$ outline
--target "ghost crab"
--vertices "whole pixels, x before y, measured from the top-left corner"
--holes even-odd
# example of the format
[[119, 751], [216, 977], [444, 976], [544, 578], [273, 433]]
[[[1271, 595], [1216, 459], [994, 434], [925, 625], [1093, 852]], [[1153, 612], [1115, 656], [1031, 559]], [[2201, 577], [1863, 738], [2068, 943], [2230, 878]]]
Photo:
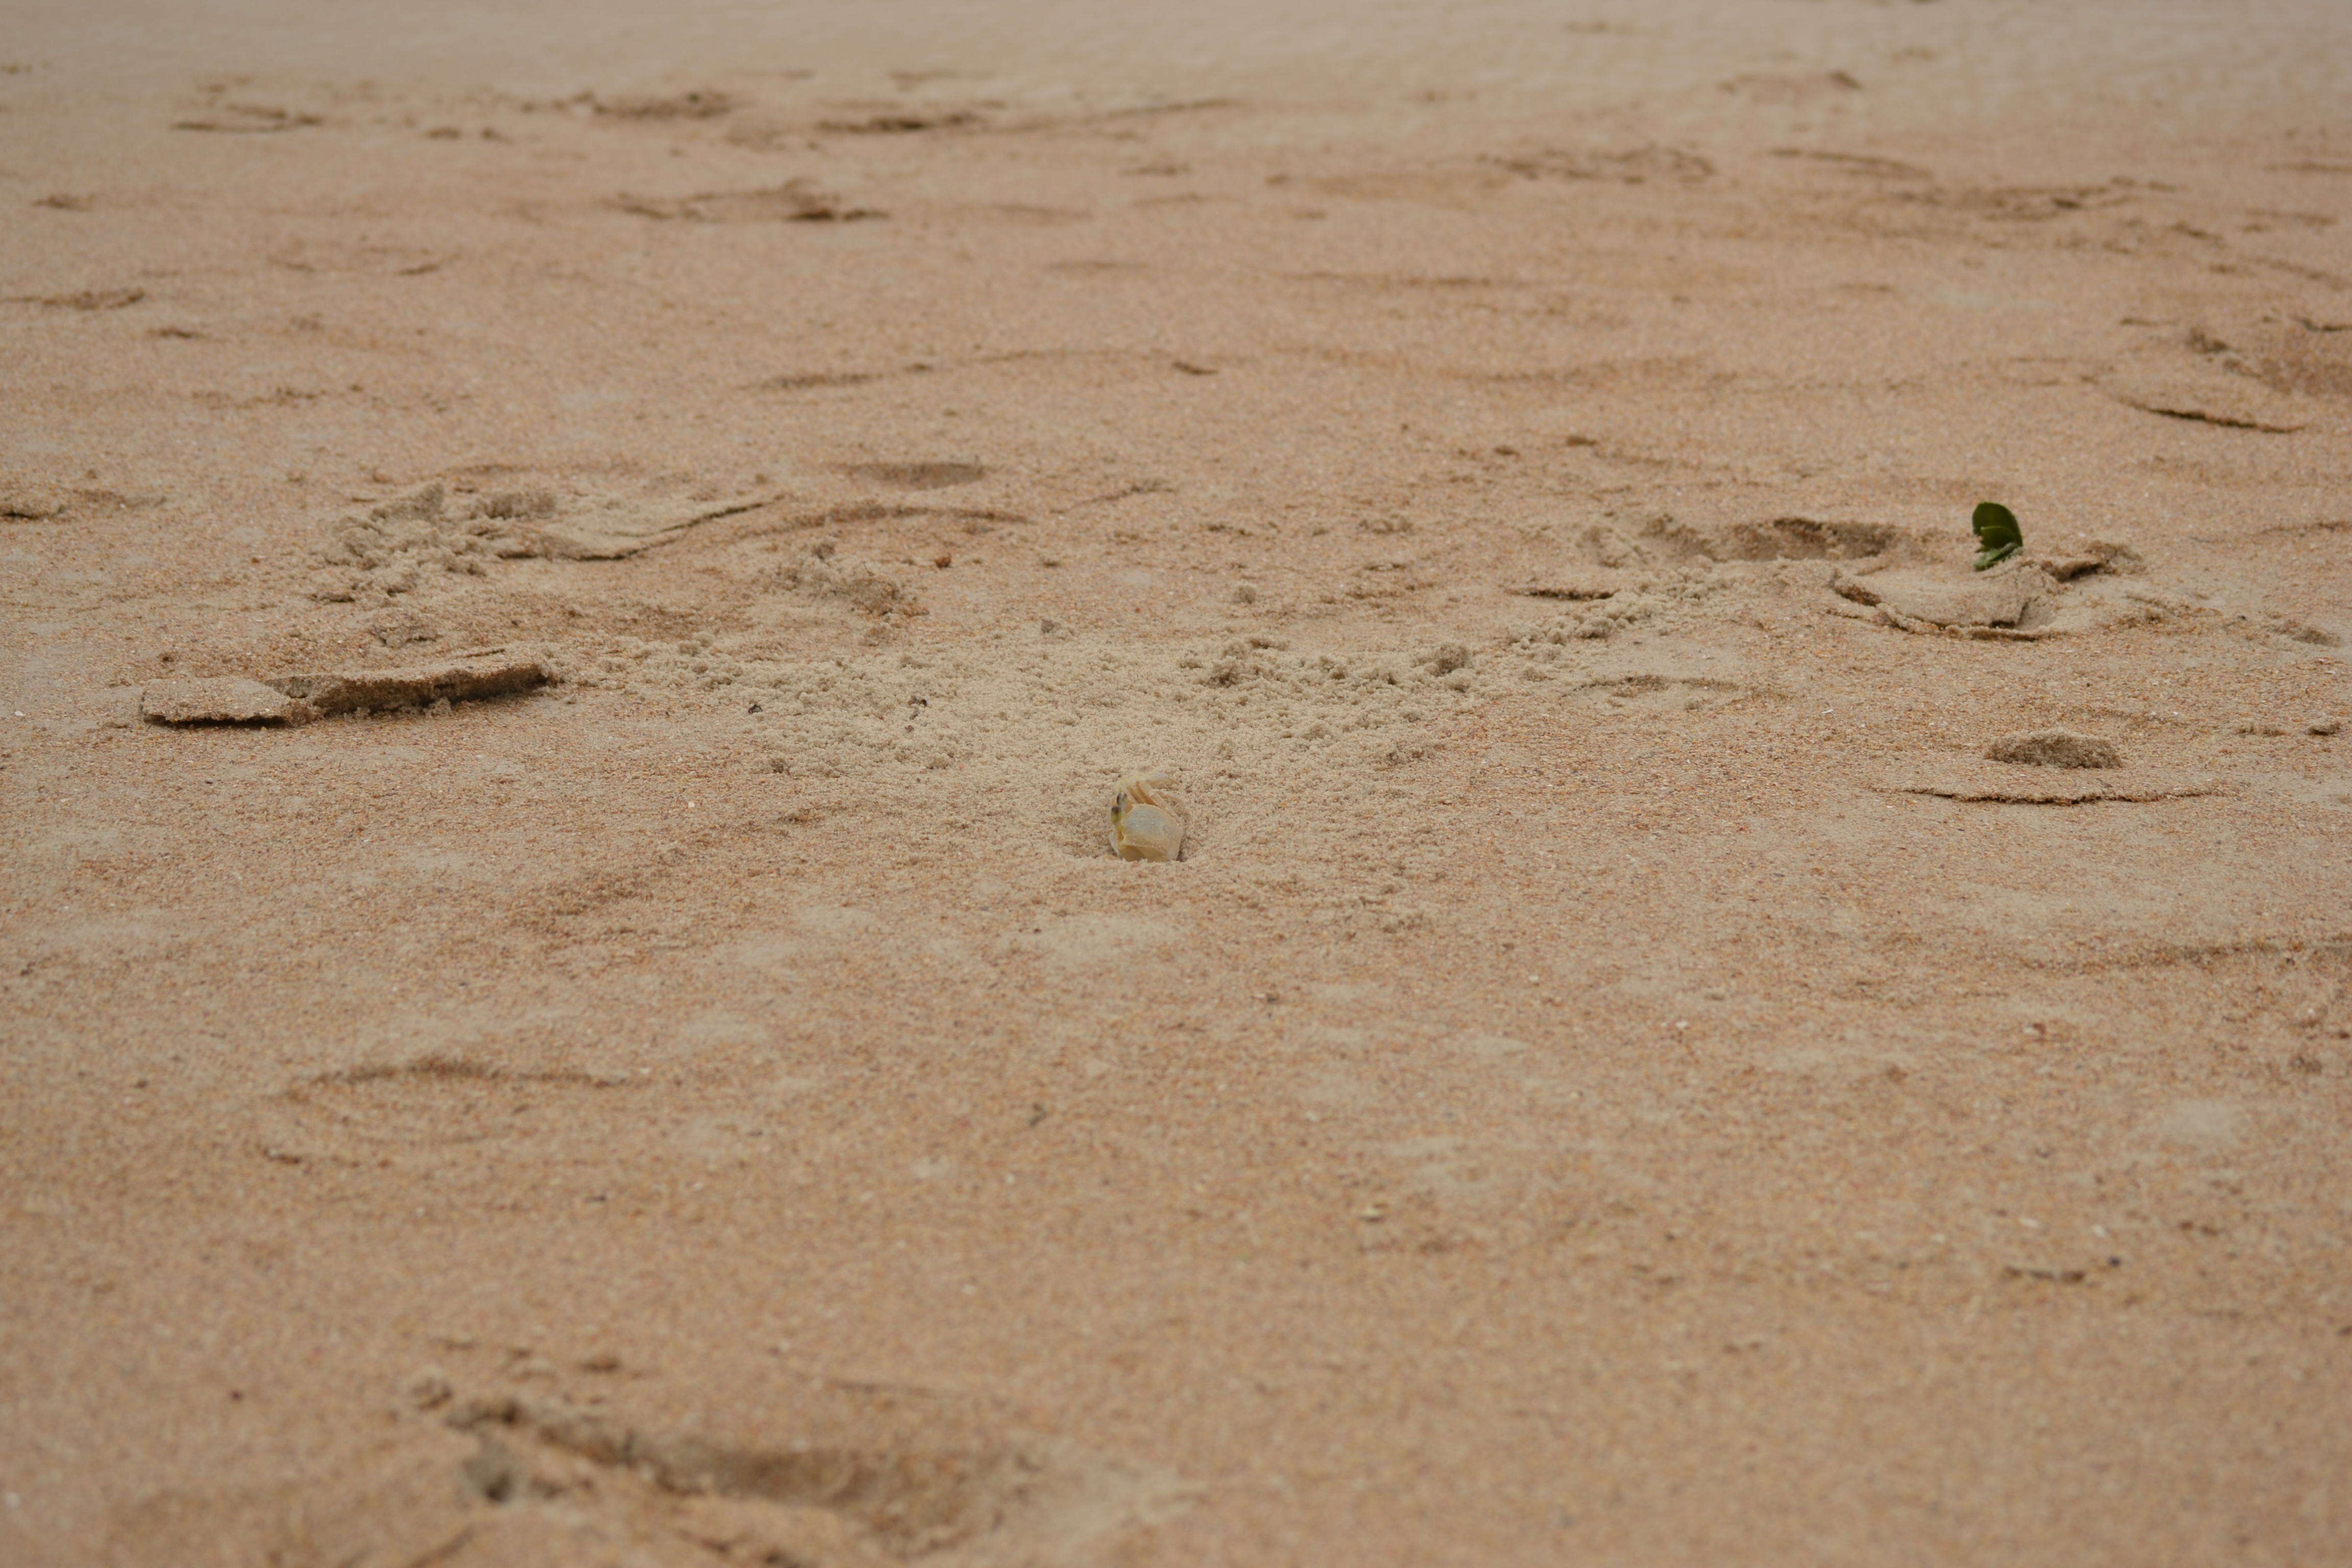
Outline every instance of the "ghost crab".
[[1110, 808], [1112, 847], [1121, 859], [1168, 862], [1180, 859], [1188, 813], [1176, 794], [1176, 780], [1158, 770], [1127, 778], [1118, 784]]

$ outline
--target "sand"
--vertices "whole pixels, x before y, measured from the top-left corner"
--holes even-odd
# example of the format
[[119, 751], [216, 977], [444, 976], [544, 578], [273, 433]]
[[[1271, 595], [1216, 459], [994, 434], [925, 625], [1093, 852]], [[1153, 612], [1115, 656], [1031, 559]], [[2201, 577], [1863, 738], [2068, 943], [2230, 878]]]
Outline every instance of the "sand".
[[[2352, 1562], [2352, 8], [2299, 4], [1068, 5], [19, 3], [0, 36], [0, 1562], [32, 1564], [1326, 1564]], [[1163, 768], [1187, 807], [1181, 861], [1113, 855], [1112, 790]], [[2112, 745], [2118, 766], [2073, 770], [1989, 759], [2001, 737], [2052, 729]], [[1993, 500], [2022, 520], [2025, 554], [1976, 575], [1970, 510]]]

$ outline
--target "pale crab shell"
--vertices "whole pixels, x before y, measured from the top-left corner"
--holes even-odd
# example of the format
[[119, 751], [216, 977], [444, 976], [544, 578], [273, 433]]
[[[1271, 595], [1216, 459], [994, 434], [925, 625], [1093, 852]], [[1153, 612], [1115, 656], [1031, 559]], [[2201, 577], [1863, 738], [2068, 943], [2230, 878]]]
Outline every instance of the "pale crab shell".
[[1176, 783], [1163, 773], [1154, 773], [1126, 778], [1117, 787], [1111, 807], [1111, 840], [1114, 850], [1122, 859], [1165, 862], [1180, 859], [1188, 815], [1176, 794]]

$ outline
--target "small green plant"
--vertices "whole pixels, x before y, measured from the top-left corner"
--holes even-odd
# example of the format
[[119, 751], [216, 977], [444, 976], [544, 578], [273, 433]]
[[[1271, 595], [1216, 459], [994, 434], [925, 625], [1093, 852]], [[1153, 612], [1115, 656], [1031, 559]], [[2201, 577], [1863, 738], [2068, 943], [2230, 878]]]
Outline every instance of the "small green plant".
[[2023, 543], [2021, 527], [2014, 514], [2006, 507], [1995, 502], [1982, 502], [1974, 509], [1971, 526], [1980, 546], [1973, 565], [1977, 572], [1986, 571], [2019, 552]]

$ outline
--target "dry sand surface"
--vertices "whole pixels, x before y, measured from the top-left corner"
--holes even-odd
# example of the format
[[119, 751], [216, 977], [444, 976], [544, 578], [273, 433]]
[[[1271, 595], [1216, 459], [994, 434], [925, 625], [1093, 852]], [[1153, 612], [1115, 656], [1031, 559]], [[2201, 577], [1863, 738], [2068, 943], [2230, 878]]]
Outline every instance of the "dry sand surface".
[[[2352, 8], [2337, 0], [1060, 5], [13, 0], [0, 35], [0, 1561], [12, 1565], [1038, 1565], [2352, 1563]], [[1179, 780], [1191, 826], [1175, 864], [1111, 854], [1112, 789], [1154, 766]], [[2024, 520], [2025, 555], [1979, 575], [1968, 519], [1988, 499]]]

